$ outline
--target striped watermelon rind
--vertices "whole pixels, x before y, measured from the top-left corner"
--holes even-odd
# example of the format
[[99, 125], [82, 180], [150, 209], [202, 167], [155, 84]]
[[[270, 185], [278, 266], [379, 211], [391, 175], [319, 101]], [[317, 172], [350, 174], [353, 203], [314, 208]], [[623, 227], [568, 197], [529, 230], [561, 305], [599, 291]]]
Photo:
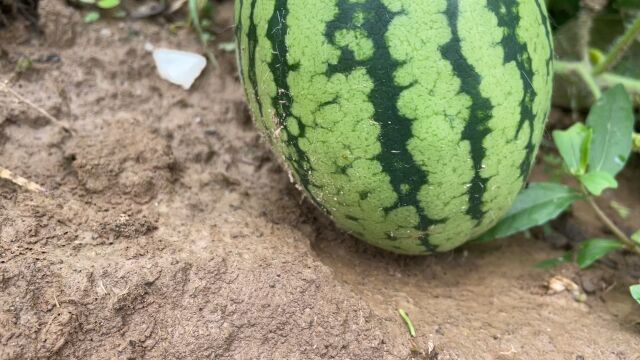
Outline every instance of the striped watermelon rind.
[[509, 208], [529, 174], [549, 112], [552, 82], [553, 48], [548, 18], [543, 0], [236, 0], [236, 32], [239, 65], [248, 102], [257, 124], [285, 160], [298, 185], [343, 229], [374, 245], [400, 254], [421, 254], [448, 251], [477, 236], [495, 224]]

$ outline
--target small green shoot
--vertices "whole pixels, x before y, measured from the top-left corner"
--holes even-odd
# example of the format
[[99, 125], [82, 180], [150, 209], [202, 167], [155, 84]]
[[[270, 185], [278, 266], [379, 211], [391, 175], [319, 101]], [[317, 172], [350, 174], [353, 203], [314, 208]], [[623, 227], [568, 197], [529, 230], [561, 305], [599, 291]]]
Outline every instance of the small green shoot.
[[28, 57], [23, 57], [20, 57], [16, 63], [15, 70], [16, 73], [21, 74], [25, 73], [32, 69], [33, 67], [33, 61]]
[[630, 292], [633, 298], [640, 304], [640, 284], [636, 285], [634, 285], [630, 287]]
[[204, 25], [210, 25], [207, 19], [202, 20], [201, 18], [203, 14], [211, 14], [213, 5], [209, 0], [188, 0], [188, 8], [190, 21], [199, 37], [203, 48], [207, 57], [214, 67], [217, 68], [218, 64], [217, 60], [213, 52], [209, 48], [209, 44], [213, 39], [213, 35], [204, 29], [208, 28]]
[[101, 18], [100, 12], [96, 11], [89, 11], [84, 17], [84, 22], [88, 24], [96, 22]]
[[613, 199], [610, 203], [610, 207], [614, 210], [621, 219], [626, 219], [630, 216], [631, 210], [627, 207], [620, 203], [614, 200]]
[[399, 314], [406, 324], [409, 331], [411, 337], [416, 337], [416, 333], [415, 328], [411, 320], [405, 310], [401, 309], [398, 309]]
[[120, 0], [99, 0], [95, 3], [100, 9], [104, 9], [106, 10], [113, 9], [119, 6], [120, 4]]
[[100, 20], [104, 15], [119, 18], [126, 17], [126, 11], [121, 8], [122, 2], [121, 0], [73, 0], [76, 4], [88, 10], [83, 17], [83, 21], [88, 24], [94, 23]]

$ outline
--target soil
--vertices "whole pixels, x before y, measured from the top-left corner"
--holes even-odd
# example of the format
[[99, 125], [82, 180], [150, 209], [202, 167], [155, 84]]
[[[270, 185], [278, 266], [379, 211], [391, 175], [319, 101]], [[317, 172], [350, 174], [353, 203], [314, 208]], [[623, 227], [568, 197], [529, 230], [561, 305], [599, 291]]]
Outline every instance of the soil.
[[[47, 188], [47, 194], [31, 193], [7, 181], [0, 181], [0, 360], [15, 359], [573, 359], [640, 359], [640, 307], [629, 297], [628, 286], [640, 277], [640, 264], [630, 255], [618, 253], [584, 272], [569, 264], [546, 270], [534, 269], [535, 262], [560, 255], [575, 242], [604, 231], [586, 206], [576, 206], [573, 213], [554, 223], [555, 232], [537, 231], [482, 245], [469, 245], [450, 253], [420, 258], [395, 256], [372, 248], [339, 231], [297, 191], [251, 123], [236, 73], [233, 54], [219, 52], [220, 70], [208, 69], [189, 92], [159, 79], [145, 44], [202, 51], [194, 35], [185, 29], [173, 34], [164, 20], [103, 20], [91, 25], [83, 24], [82, 14], [58, 0], [41, 2], [41, 35], [19, 21], [0, 31], [0, 82], [9, 79], [9, 86], [72, 128], [70, 133], [6, 92], [0, 92], [0, 165]], [[606, 194], [600, 203], [624, 227], [640, 223], [639, 165], [622, 174], [620, 190]], [[218, 42], [232, 39], [232, 1], [220, 3]], [[546, 283], [558, 276], [579, 288], [550, 294]], [[397, 311], [406, 309], [417, 330], [412, 339]], [[612, 199], [632, 209], [624, 221], [610, 207]], [[22, 58], [32, 59], [33, 66], [25, 72], [15, 70]], [[533, 179], [548, 176], [541, 161]]]

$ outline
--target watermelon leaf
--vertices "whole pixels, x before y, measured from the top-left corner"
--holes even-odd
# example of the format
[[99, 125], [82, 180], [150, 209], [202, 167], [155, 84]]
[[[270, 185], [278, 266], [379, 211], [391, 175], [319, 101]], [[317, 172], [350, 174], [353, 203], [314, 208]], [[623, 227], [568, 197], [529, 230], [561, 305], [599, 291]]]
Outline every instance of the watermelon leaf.
[[624, 245], [617, 240], [603, 239], [592, 239], [582, 243], [577, 256], [577, 262], [581, 269], [587, 268], [599, 259], [616, 250], [624, 247]]
[[518, 195], [511, 209], [500, 222], [475, 241], [478, 242], [485, 242], [497, 238], [505, 237], [545, 223], [555, 218], [568, 208], [574, 202], [583, 198], [583, 195], [571, 188], [561, 184], [551, 183], [534, 183]]
[[630, 291], [633, 298], [640, 304], [640, 284], [636, 285], [634, 285], [630, 287]]
[[631, 154], [634, 120], [633, 107], [629, 96], [623, 85], [617, 85], [603, 94], [592, 108], [587, 119], [587, 125], [594, 131], [591, 141], [589, 159], [590, 171], [605, 171], [615, 177], [623, 168]]
[[614, 177], [610, 173], [602, 171], [597, 171], [595, 172], [590, 172], [584, 175], [579, 176], [578, 178], [580, 181], [591, 194], [598, 196], [600, 196], [604, 190], [613, 188], [614, 189], [618, 187], [618, 183]]
[[564, 161], [570, 173], [576, 175], [581, 175], [585, 173], [588, 166], [590, 147], [592, 132], [588, 127], [581, 123], [576, 123], [569, 129], [562, 131], [558, 130], [553, 132], [553, 138]]

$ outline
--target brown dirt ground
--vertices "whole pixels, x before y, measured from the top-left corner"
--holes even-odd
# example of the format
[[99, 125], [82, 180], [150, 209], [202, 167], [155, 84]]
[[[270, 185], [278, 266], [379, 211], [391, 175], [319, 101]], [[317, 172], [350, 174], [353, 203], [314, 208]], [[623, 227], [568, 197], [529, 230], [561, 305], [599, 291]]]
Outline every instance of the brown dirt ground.
[[[0, 31], [0, 81], [11, 78], [11, 87], [73, 127], [70, 135], [31, 108], [0, 91], [0, 164], [48, 188], [47, 195], [29, 193], [7, 181], [0, 181], [0, 359], [378, 359], [640, 359], [640, 309], [628, 295], [627, 286], [640, 276], [640, 265], [621, 253], [581, 273], [572, 264], [546, 271], [532, 268], [535, 262], [561, 254], [568, 241], [559, 234], [544, 241], [522, 236], [483, 245], [472, 245], [448, 254], [421, 258], [393, 256], [371, 248], [338, 231], [323, 215], [301, 198], [250, 122], [231, 54], [221, 54], [222, 69], [218, 75], [209, 68], [189, 93], [158, 78], [150, 55], [144, 49], [145, 42], [199, 52], [199, 45], [189, 31], [172, 35], [163, 21], [104, 21], [85, 26], [80, 14], [58, 0], [42, 1], [41, 23], [45, 35], [32, 35], [22, 23]], [[638, 171], [624, 174], [620, 191], [606, 195], [603, 207], [613, 198], [633, 209], [627, 225], [640, 223]], [[574, 241], [602, 231], [587, 209], [578, 205], [573, 215], [556, 225]], [[585, 303], [576, 301], [568, 292], [548, 295], [544, 283], [557, 274], [579, 283], [590, 294]], [[232, 39], [231, 2], [224, 2], [220, 12], [221, 40]], [[418, 331], [413, 341], [395, 309], [406, 308]], [[24, 56], [34, 59], [34, 69], [15, 77], [15, 64]]]

